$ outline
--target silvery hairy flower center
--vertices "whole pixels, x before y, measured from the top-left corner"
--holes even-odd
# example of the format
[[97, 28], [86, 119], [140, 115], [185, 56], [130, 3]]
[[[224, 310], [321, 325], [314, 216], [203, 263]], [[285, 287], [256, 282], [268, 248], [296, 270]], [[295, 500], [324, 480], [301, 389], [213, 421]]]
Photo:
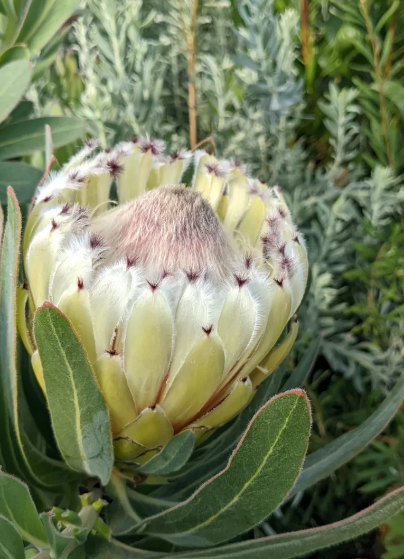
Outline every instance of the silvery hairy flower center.
[[[28, 221], [24, 241], [24, 264], [29, 288], [19, 295], [23, 305], [29, 300], [30, 314], [47, 300], [58, 307], [70, 320], [88, 356], [109, 409], [116, 457], [124, 461], [145, 462], [176, 434], [186, 428], [193, 429], [199, 438], [228, 421], [248, 405], [258, 386], [274, 369], [289, 351], [296, 337], [298, 324], [292, 318], [302, 299], [307, 279], [307, 255], [301, 236], [296, 232], [280, 188], [268, 186], [247, 176], [242, 168], [204, 152], [163, 155], [163, 142], [147, 139], [125, 143], [92, 156], [98, 147], [91, 142], [38, 190]], [[39, 357], [23, 309], [18, 319], [21, 336], [32, 357], [33, 367], [41, 387], [46, 391]], [[192, 187], [181, 185], [182, 177], [191, 160], [194, 166]], [[274, 346], [290, 321], [289, 331], [279, 346]]]

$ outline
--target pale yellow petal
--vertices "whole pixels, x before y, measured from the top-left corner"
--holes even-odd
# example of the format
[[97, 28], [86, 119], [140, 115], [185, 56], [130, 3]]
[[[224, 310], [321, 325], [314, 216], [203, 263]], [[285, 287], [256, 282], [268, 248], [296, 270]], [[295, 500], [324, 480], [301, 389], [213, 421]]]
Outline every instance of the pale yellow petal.
[[171, 424], [162, 409], [158, 406], [154, 406], [145, 409], [133, 422], [124, 427], [114, 442], [115, 453], [118, 458], [126, 460], [134, 459], [147, 450], [155, 449], [163, 446], [171, 439], [174, 434]]
[[165, 297], [158, 290], [154, 292], [150, 289], [139, 298], [135, 304], [128, 322], [125, 340], [125, 351], [124, 355], [125, 369], [129, 387], [136, 403], [137, 409], [141, 410], [156, 403], [157, 397], [171, 358], [173, 339], [173, 319], [171, 311]]
[[258, 386], [266, 378], [280, 365], [290, 352], [297, 337], [299, 327], [297, 322], [293, 322], [290, 331], [284, 340], [277, 346], [273, 348], [251, 375], [251, 379], [254, 387]]
[[215, 336], [202, 333], [199, 339], [190, 350], [181, 368], [174, 379], [169, 389], [165, 392], [161, 401], [161, 405], [176, 430], [188, 423], [202, 408], [213, 394], [218, 386], [223, 373], [225, 356], [222, 345], [219, 339]]
[[224, 376], [230, 371], [247, 347], [253, 334], [256, 321], [256, 314], [255, 305], [250, 293], [246, 287], [236, 288], [232, 289], [226, 299], [219, 319], [218, 328], [218, 334], [222, 340], [226, 358]]
[[124, 426], [135, 420], [137, 416], [137, 410], [128, 386], [126, 378], [122, 368], [120, 356], [110, 354], [106, 352], [99, 358], [95, 364], [95, 371], [98, 382], [103, 395], [109, 409], [111, 424], [114, 437], [122, 430]]
[[267, 353], [272, 349], [285, 327], [289, 316], [291, 305], [291, 298], [290, 294], [286, 288], [277, 285], [274, 297], [273, 298], [271, 308], [265, 330], [261, 339], [257, 347], [249, 360], [242, 369], [240, 375], [245, 376], [249, 375], [260, 363]]
[[191, 424], [190, 428], [201, 426], [213, 428], [222, 425], [234, 417], [243, 409], [250, 399], [253, 390], [251, 381], [249, 377], [245, 377], [236, 381], [230, 390], [229, 394], [215, 408], [199, 419]]
[[44, 378], [42, 364], [39, 356], [39, 352], [37, 350], [32, 354], [31, 359], [31, 363], [37, 380], [44, 394], [46, 394], [46, 391]]
[[20, 286], [17, 290], [17, 297], [16, 301], [17, 311], [17, 326], [19, 334], [23, 342], [25, 348], [31, 357], [35, 350], [29, 330], [27, 322], [27, 305], [29, 294], [28, 288], [24, 286]]
[[96, 360], [95, 344], [90, 309], [89, 291], [84, 288], [76, 287], [75, 289], [65, 292], [58, 304], [58, 308], [68, 317], [72, 324], [87, 353], [89, 360], [92, 365]]
[[251, 200], [250, 205], [237, 229], [240, 234], [249, 240], [252, 246], [254, 246], [259, 238], [264, 223], [266, 212], [265, 202], [259, 196], [251, 196]]

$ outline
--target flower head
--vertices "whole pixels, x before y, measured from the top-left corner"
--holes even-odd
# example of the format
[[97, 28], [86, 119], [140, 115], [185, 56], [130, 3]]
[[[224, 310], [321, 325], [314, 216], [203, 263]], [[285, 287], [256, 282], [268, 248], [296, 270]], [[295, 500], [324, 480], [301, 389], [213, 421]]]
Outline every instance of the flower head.
[[[301, 302], [307, 279], [307, 255], [302, 238], [296, 231], [281, 191], [246, 176], [242, 167], [219, 161], [203, 151], [194, 156], [194, 176], [192, 187], [181, 185], [181, 178], [192, 157], [187, 151], [165, 158], [162, 143], [148, 138], [118, 145], [115, 149], [90, 157], [95, 145], [88, 145], [38, 191], [28, 222], [24, 242], [24, 262], [33, 310], [49, 300], [68, 316], [86, 351], [109, 409], [117, 459], [137, 463], [146, 461], [176, 433], [188, 427], [200, 435], [225, 423], [245, 407], [253, 397], [256, 387], [276, 366], [290, 348], [297, 331], [294, 321], [287, 337], [274, 353], [273, 348]], [[37, 351], [27, 342], [36, 372], [40, 371]], [[115, 180], [119, 205], [110, 201], [112, 184]], [[38, 381], [44, 386], [39, 372]]]

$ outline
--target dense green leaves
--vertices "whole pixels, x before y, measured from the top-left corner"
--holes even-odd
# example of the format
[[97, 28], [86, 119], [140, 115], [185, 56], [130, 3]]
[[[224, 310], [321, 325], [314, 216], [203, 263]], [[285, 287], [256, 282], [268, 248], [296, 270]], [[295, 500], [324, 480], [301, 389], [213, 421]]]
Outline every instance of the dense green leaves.
[[294, 483], [306, 453], [310, 428], [310, 413], [309, 404], [304, 392], [297, 390], [282, 394], [269, 401], [256, 414], [229, 460], [226, 468], [204, 484], [186, 501], [169, 510], [148, 519], [141, 525], [140, 529], [180, 545], [202, 547], [213, 545], [232, 538], [248, 530], [265, 518], [283, 502]]
[[10, 522], [4, 517], [0, 515], [0, 559], [25, 559], [24, 546], [21, 537], [11, 522]]
[[36, 312], [34, 328], [35, 338], [42, 363], [49, 407], [56, 440], [61, 453], [68, 465], [74, 470], [98, 477], [104, 485], [110, 478], [113, 464], [112, 438], [107, 408], [99, 389], [83, 348], [66, 317], [57, 309], [50, 304], [46, 304]]
[[404, 85], [397, 81], [390, 81], [388, 80], [383, 83], [383, 91], [385, 95], [390, 101], [394, 103], [400, 112], [403, 120], [404, 120]]
[[167, 475], [176, 472], [187, 462], [193, 451], [195, 438], [194, 433], [190, 431], [184, 431], [177, 435], [167, 443], [160, 453], [154, 457], [145, 465], [138, 470], [145, 474]]
[[34, 167], [22, 163], [12, 162], [0, 162], [0, 203], [5, 204], [7, 201], [7, 187], [12, 186], [18, 199], [21, 204], [30, 202], [36, 187], [43, 175], [43, 171]]
[[389, 395], [374, 413], [361, 425], [355, 429], [339, 437], [327, 445], [308, 456], [305, 462], [303, 470], [298, 479], [290, 495], [292, 495], [304, 490], [330, 474], [342, 465], [353, 458], [356, 454], [365, 448], [385, 427], [394, 416], [398, 409], [404, 398], [404, 374]]
[[0, 471], [0, 515], [12, 522], [14, 526], [18, 531], [23, 539], [40, 548], [46, 545], [47, 541], [44, 528], [41, 522], [27, 486], [23, 483], [15, 478]]
[[18, 157], [29, 154], [42, 149], [45, 144], [45, 125], [47, 124], [51, 127], [53, 140], [53, 144], [55, 148], [63, 146], [75, 141], [83, 136], [84, 132], [83, 122], [76, 118], [58, 117], [45, 117], [16, 123], [12, 123], [0, 129], [0, 160], [9, 159]]
[[7, 64], [0, 68], [0, 122], [2, 122], [11, 112], [23, 95], [29, 84], [31, 75], [31, 66], [26, 60], [17, 60]]

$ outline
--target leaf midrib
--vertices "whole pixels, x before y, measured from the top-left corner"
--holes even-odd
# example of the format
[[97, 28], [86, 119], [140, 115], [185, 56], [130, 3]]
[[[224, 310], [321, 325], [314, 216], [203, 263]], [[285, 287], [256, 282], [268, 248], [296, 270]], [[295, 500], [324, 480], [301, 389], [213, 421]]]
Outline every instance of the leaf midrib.
[[178, 532], [177, 535], [182, 535], [194, 532], [215, 520], [236, 502], [237, 502], [240, 497], [261, 472], [269, 458], [272, 454], [283, 432], [287, 426], [294, 411], [299, 401], [299, 397], [296, 397], [296, 400], [276, 438], [259, 466], [253, 476], [247, 480], [239, 492], [234, 496], [232, 500], [227, 503], [227, 505], [222, 508], [216, 513], [201, 523], [188, 530], [182, 532]]
[[49, 312], [48, 313], [50, 327], [55, 337], [57, 343], [63, 356], [69, 376], [71, 382], [73, 394], [73, 400], [75, 408], [75, 415], [76, 429], [78, 436], [77, 440], [81, 458], [85, 469], [87, 473], [91, 473], [85, 452], [82, 438], [81, 433], [81, 417], [80, 408], [77, 396], [73, 373], [63, 347], [60, 342], [55, 328], [52, 321], [52, 318]]
[[[11, 141], [0, 143], [0, 149], [4, 147], [8, 147], [20, 142], [28, 140], [40, 138], [40, 137], [44, 136], [44, 132], [42, 131], [34, 134], [22, 136], [20, 135]], [[73, 127], [69, 126], [64, 126], [66, 127], [60, 127], [54, 132], [58, 134], [69, 130]], [[1, 133], [5, 131], [7, 127], [6, 127], [1, 130]], [[13, 127], [21, 123], [16, 123]]]

